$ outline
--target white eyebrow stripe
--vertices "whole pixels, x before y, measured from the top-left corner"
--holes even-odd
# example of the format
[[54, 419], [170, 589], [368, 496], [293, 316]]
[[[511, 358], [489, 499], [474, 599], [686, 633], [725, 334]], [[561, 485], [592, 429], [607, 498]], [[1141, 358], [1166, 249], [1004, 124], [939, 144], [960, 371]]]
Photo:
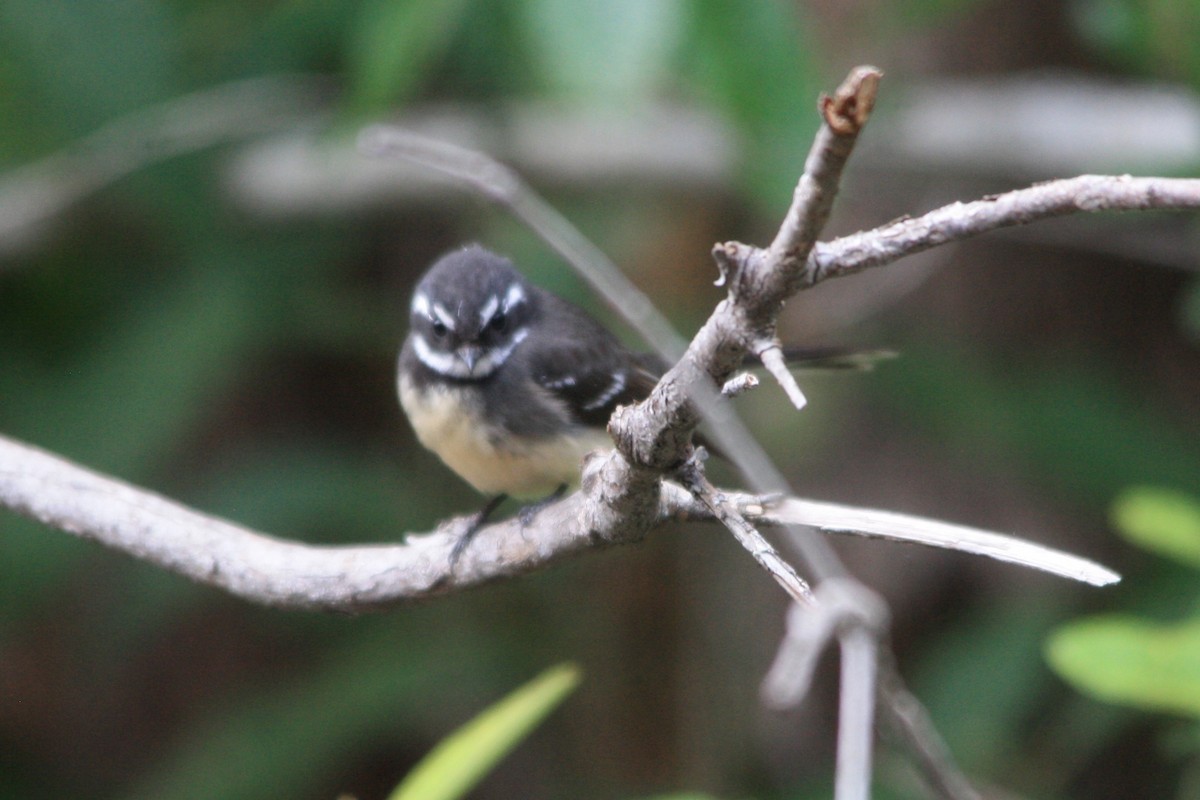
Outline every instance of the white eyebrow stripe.
[[417, 292], [413, 297], [411, 307], [412, 313], [428, 318], [432, 318], [430, 302], [427, 295], [423, 292]]
[[522, 286], [518, 283], [514, 283], [509, 286], [506, 292], [503, 303], [503, 309], [507, 312], [517, 305], [524, 302], [526, 298], [525, 292]]
[[454, 318], [444, 306], [439, 303], [432, 303], [433, 316], [429, 317], [432, 319], [434, 315], [448, 330], [455, 330], [455, 322]]
[[482, 308], [479, 316], [481, 326], [486, 324], [491, 320], [493, 316], [500, 307], [500, 301], [498, 297], [494, 295], [489, 298]]
[[626, 377], [624, 371], [615, 373], [609, 385], [604, 392], [583, 406], [583, 410], [590, 411], [600, 409], [612, 400], [625, 388], [626, 382]]

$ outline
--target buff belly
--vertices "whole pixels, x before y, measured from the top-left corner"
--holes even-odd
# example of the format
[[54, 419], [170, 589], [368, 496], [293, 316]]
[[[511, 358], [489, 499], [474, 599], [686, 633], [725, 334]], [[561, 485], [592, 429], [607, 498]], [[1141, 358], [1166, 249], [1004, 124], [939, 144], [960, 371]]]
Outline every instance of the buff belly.
[[582, 456], [593, 450], [612, 446], [611, 439], [602, 430], [576, 429], [571, 436], [564, 435], [517, 442], [495, 442], [479, 419], [479, 411], [467, 392], [458, 387], [435, 387], [419, 390], [402, 378], [399, 387], [400, 401], [421, 444], [438, 455], [443, 462], [478, 491], [485, 494], [506, 494], [520, 499], [538, 498], [548, 495], [562, 484], [578, 485]]

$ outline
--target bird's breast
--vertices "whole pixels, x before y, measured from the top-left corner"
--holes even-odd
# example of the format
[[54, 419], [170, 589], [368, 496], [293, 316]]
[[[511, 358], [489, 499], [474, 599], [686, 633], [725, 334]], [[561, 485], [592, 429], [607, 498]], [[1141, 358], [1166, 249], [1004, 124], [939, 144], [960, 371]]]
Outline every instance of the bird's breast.
[[399, 382], [400, 401], [421, 444], [438, 455], [448, 467], [483, 494], [506, 494], [518, 498], [536, 498], [551, 494], [560, 484], [578, 485], [582, 456], [594, 449], [613, 446], [604, 431], [579, 428], [573, 428], [554, 435], [535, 437], [516, 436], [486, 422], [478, 388], [467, 385], [418, 385], [402, 376]]

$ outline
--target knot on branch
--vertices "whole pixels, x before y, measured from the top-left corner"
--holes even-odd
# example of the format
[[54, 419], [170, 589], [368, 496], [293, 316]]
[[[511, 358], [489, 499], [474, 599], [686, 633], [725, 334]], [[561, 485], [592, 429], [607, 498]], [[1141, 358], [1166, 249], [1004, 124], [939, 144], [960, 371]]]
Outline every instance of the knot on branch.
[[[670, 472], [687, 460], [692, 453], [691, 434], [699, 418], [695, 418], [682, 424], [661, 424], [656, 421], [667, 413], [666, 403], [657, 391], [637, 406], [620, 406], [610, 418], [608, 429], [619, 451], [630, 463], [659, 474]], [[672, 405], [669, 411], [678, 412], [690, 406], [685, 401]], [[664, 394], [672, 395], [673, 386], [668, 385]], [[693, 409], [689, 416], [696, 417]]]
[[753, 286], [756, 267], [755, 260], [763, 255], [763, 251], [758, 248], [735, 241], [729, 241], [713, 245], [711, 253], [721, 275], [714, 285], [726, 287], [730, 298], [735, 300], [755, 291]]
[[731, 290], [741, 268], [741, 260], [745, 252], [749, 249], [737, 242], [731, 241], [727, 242], [714, 244], [711, 253], [720, 273], [718, 279], [713, 284], [718, 287], [729, 286]]
[[660, 474], [630, 462], [618, 452], [595, 451], [586, 456], [583, 463], [581, 485], [582, 491], [597, 502], [584, 504], [581, 514], [583, 524], [590, 538], [608, 543], [626, 543], [641, 540], [658, 519]]

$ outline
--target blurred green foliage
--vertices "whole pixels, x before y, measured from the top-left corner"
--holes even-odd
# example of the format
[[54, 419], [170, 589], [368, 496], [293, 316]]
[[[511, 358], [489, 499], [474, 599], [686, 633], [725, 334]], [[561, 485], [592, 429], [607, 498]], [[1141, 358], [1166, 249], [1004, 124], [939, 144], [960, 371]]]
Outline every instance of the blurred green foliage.
[[1192, 0], [1076, 0], [1072, 7], [1079, 31], [1093, 46], [1124, 66], [1143, 74], [1187, 82], [1194, 86], [1200, 85], [1200, 53], [1194, 45], [1200, 38], [1200, 4]]
[[[705, 569], [701, 556], [731, 557], [726, 542], [699, 532], [416, 609], [355, 621], [254, 609], [6, 513], [0, 516], [0, 797], [327, 798], [342, 790], [380, 798], [449, 727], [545, 664], [578, 657], [591, 677], [572, 705], [575, 727], [558, 715], [497, 770], [495, 794], [537, 782], [545, 796], [635, 796], [693, 785], [727, 796], [827, 797], [829, 786], [807, 774], [781, 789], [759, 754], [752, 701], [765, 654], [740, 652], [728, 642], [782, 618], [760, 598], [705, 606], [721, 581], [742, 581], [738, 565]], [[317, 542], [388, 541], [478, 502], [412, 444], [393, 397], [392, 370], [408, 286], [431, 254], [468, 236], [501, 241], [541, 283], [568, 294], [579, 290], [537, 243], [490, 215], [465, 196], [455, 218], [424, 208], [272, 219], [233, 205], [222, 179], [230, 149], [211, 147], [140, 170], [57, 214], [28, 248], [0, 249], [0, 431], [255, 528]], [[786, 2], [535, 0], [291, 0], [0, 0], [0, 180], [117, 120], [175, 98], [242, 78], [296, 73], [328, 76], [341, 93], [332, 110], [338, 131], [416, 103], [467, 102], [490, 108], [516, 99], [623, 109], [664, 101], [699, 105], [724, 119], [741, 137], [735, 199], [708, 211], [723, 238], [777, 225], [815, 127], [814, 98], [840, 80], [839, 47], [808, 6]], [[932, 327], [912, 337], [898, 325], [885, 343], [904, 351], [902, 367], [881, 369], [850, 402], [836, 387], [811, 391], [820, 432], [785, 430], [795, 415], [770, 415], [772, 445], [806, 478], [823, 461], [839, 461], [855, 404], [881, 409], [888, 425], [917, 431], [928, 449], [954, 453], [998, 484], [1017, 474], [1085, 521], [1122, 487], [1145, 483], [1193, 490], [1200, 465], [1195, 432], [1099, 353], [1005, 363]], [[990, 776], [1027, 775], [1031, 794], [1050, 796], [1134, 725], [1130, 716], [1057, 694], [1036, 647], [1073, 602], [1040, 595], [966, 602], [911, 661], [915, 685], [965, 764]], [[1193, 4], [1075, 3], [1077, 29], [1131, 70], [1197, 81]], [[656, 232], [671, 204], [656, 196], [594, 196], [576, 191], [555, 199], [608, 249]], [[1171, 606], [1195, 581], [1190, 571], [1146, 568], [1110, 604], [1143, 613]], [[888, 8], [904, 41], [987, 3], [928, 0]], [[717, 295], [689, 304], [671, 275], [663, 304], [685, 317]], [[1200, 331], [1195, 289], [1182, 317]], [[689, 217], [676, 238], [710, 235]]]

